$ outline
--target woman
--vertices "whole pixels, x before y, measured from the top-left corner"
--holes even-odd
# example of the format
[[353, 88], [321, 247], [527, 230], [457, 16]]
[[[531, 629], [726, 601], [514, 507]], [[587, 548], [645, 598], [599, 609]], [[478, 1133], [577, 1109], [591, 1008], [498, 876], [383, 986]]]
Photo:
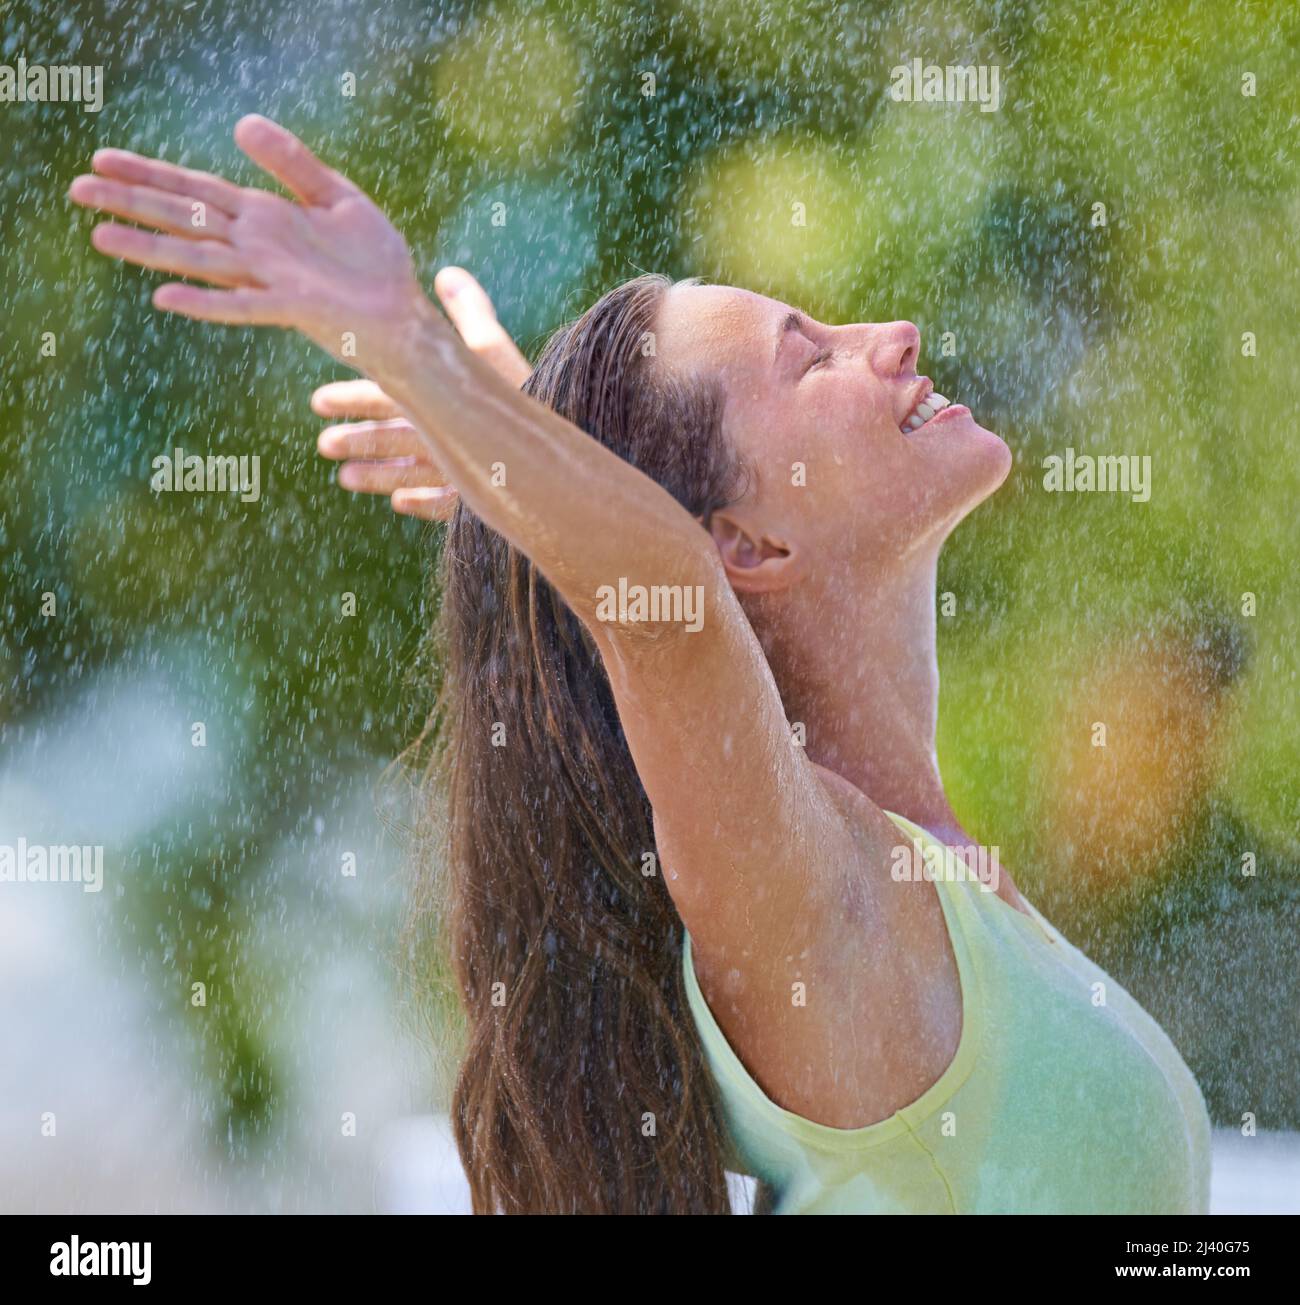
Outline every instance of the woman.
[[[299, 202], [116, 150], [100, 151], [70, 198], [156, 230], [101, 224], [92, 239], [103, 253], [223, 288], [164, 284], [154, 305], [200, 320], [293, 327], [370, 378], [364, 403], [392, 402], [458, 499], [444, 548], [447, 675], [441, 716], [448, 809], [451, 954], [470, 1027], [453, 1113], [477, 1211], [726, 1212], [728, 1165], [758, 1176], [781, 1212], [1204, 1211], [1208, 1203], [1208, 1120], [1197, 1086], [1168, 1039], [1132, 999], [1049, 927], [1002, 871], [977, 881], [954, 849], [971, 846], [946, 798], [936, 763], [935, 568], [941, 542], [1008, 475], [1009, 449], [916, 373], [919, 333], [907, 322], [830, 327], [747, 291], [642, 276], [612, 291], [549, 342], [520, 392], [523, 363], [494, 339], [497, 366], [463, 344], [420, 292], [406, 245], [372, 202], [277, 125], [254, 115], [237, 124], [236, 142]], [[334, 455], [386, 454], [406, 426], [326, 434]], [[476, 289], [451, 271], [439, 278], [445, 303]], [[358, 393], [320, 395], [327, 416]]]

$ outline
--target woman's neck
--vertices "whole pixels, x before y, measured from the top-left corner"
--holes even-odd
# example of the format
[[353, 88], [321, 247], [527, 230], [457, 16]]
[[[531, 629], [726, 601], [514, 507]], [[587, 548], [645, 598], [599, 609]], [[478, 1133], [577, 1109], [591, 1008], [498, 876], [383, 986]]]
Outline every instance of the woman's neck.
[[939, 680], [936, 653], [935, 580], [938, 550], [909, 558], [893, 573], [857, 578], [851, 589], [834, 579], [796, 595], [787, 594], [781, 610], [753, 613], [768, 634], [763, 640], [791, 724], [803, 723], [808, 757], [852, 783], [878, 805], [906, 818], [946, 841], [967, 842], [943, 789], [935, 749]]

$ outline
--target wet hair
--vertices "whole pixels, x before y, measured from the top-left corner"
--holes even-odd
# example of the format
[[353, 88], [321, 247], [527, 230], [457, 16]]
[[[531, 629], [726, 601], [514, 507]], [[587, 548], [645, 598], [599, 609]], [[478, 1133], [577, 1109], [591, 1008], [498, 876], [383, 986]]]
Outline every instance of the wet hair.
[[[441, 863], [445, 946], [467, 1029], [451, 1107], [456, 1140], [478, 1213], [728, 1213], [726, 1146], [716, 1095], [687, 1002], [682, 969], [682, 926], [658, 864], [650, 805], [634, 766], [602, 663], [586, 628], [527, 559], [461, 504], [450, 523], [442, 554], [442, 599], [437, 632], [443, 664], [430, 792], [446, 831]], [[653, 355], [654, 322], [670, 279], [646, 274], [619, 286], [549, 338], [524, 389], [656, 481], [701, 522], [738, 495], [743, 470], [721, 434], [722, 395], [716, 384], [675, 378]]]

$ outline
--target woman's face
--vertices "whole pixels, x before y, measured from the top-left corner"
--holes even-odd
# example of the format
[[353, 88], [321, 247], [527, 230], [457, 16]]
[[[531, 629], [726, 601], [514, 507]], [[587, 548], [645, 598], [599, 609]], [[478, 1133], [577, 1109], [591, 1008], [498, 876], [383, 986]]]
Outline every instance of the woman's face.
[[677, 286], [667, 292], [658, 316], [655, 346], [659, 361], [681, 376], [717, 376], [725, 394], [723, 434], [752, 469], [750, 488], [734, 513], [745, 534], [763, 534], [799, 555], [799, 564], [786, 570], [798, 575], [830, 548], [853, 564], [887, 564], [929, 539], [941, 539], [967, 513], [1001, 484], [1010, 469], [1011, 453], [1001, 438], [979, 426], [966, 408], [954, 402], [917, 426], [915, 412], [935, 387], [915, 370], [920, 346], [919, 330], [909, 322], [828, 326], [809, 319], [786, 304], [745, 290], [719, 286]]

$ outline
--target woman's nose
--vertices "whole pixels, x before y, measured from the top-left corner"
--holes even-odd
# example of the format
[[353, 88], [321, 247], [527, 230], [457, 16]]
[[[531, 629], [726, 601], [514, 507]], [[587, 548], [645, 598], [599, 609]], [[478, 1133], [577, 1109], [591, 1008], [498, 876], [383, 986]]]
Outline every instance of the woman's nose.
[[873, 353], [873, 360], [879, 373], [890, 378], [914, 373], [919, 354], [920, 336], [918, 328], [910, 321], [897, 321], [876, 326], [877, 337]]

